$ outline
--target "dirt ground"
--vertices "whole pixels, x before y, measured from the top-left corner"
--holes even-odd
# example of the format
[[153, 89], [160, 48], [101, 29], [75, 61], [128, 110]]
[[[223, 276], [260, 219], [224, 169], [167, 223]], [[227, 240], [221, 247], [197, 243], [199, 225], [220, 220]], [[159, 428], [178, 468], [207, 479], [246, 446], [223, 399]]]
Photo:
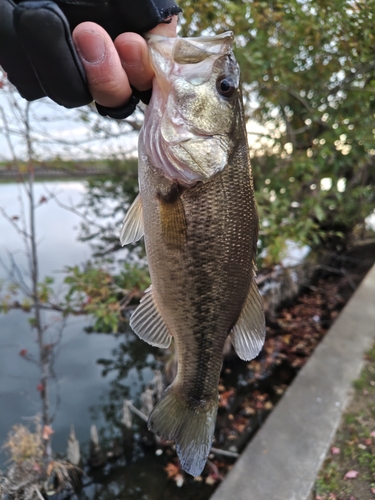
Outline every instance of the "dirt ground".
[[339, 429], [315, 484], [315, 500], [373, 500], [375, 496], [375, 344], [366, 357], [367, 361], [359, 379], [354, 382], [354, 396], [344, 415]]

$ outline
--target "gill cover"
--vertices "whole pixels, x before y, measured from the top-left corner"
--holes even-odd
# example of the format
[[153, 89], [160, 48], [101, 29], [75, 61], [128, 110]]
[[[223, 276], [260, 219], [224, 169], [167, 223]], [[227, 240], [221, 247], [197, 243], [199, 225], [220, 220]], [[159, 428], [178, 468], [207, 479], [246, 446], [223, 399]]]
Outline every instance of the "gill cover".
[[144, 126], [142, 130], [140, 140], [152, 164], [161, 169], [166, 177], [188, 186], [200, 181], [205, 182], [224, 169], [228, 162], [233, 146], [233, 133], [240, 104], [239, 69], [232, 52], [233, 36], [231, 31], [217, 36], [193, 38], [169, 38], [151, 35], [148, 41], [151, 60], [155, 73], [152, 98], [146, 113]]

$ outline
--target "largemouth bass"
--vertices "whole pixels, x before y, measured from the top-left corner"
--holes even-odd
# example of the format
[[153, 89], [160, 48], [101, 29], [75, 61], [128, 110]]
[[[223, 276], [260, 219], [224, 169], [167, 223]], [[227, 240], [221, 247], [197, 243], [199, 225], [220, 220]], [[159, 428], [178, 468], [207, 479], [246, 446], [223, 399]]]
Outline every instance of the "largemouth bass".
[[218, 36], [194, 38], [170, 38], [151, 36], [148, 43], [155, 74], [152, 97], [139, 138], [139, 195], [127, 213], [121, 233], [121, 242], [125, 244], [135, 241], [144, 234], [152, 285], [146, 292], [130, 321], [131, 326], [140, 338], [152, 345], [166, 348], [174, 338], [178, 359], [178, 370], [176, 378], [156, 405], [149, 417], [149, 427], [165, 439], [173, 439], [183, 469], [195, 477], [203, 471], [212, 443], [218, 405], [218, 385], [225, 341], [229, 334], [236, 353], [241, 359], [250, 360], [258, 354], [264, 342], [265, 324], [261, 298], [254, 280], [258, 225], [239, 77], [239, 68], [232, 51], [233, 34], [229, 32]]

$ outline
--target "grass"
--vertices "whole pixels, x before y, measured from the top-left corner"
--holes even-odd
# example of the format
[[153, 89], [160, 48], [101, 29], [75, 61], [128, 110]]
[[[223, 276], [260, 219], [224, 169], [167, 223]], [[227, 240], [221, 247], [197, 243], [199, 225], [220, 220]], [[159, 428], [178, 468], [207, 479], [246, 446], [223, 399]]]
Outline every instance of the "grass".
[[[315, 485], [315, 500], [373, 500], [375, 496], [375, 344], [366, 356], [366, 363], [359, 378], [354, 383], [354, 396], [342, 419], [341, 424], [329, 453], [318, 475]], [[357, 477], [349, 478], [345, 477], [349, 471], [354, 471], [358, 474], [349, 474]]]

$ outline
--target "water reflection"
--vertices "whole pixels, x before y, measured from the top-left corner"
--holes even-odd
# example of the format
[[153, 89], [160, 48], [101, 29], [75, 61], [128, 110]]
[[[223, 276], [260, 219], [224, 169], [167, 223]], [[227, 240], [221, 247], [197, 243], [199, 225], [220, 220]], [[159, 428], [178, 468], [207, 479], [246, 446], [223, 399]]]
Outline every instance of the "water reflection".
[[[178, 488], [175, 482], [168, 480], [164, 467], [176, 461], [175, 453], [171, 447], [159, 447], [158, 455], [155, 454], [155, 437], [147, 431], [145, 422], [134, 416], [132, 430], [127, 432], [122, 420], [124, 399], [130, 399], [137, 407], [141, 407], [140, 396], [154, 378], [156, 370], [162, 370], [164, 353], [144, 343], [128, 330], [117, 336], [86, 332], [90, 324], [87, 318], [72, 318], [67, 322], [55, 365], [58, 385], [51, 390], [51, 405], [53, 409], [59, 393], [60, 404], [53, 425], [53, 450], [61, 455], [65, 453], [70, 427], [73, 423], [85, 463], [89, 463], [90, 426], [94, 422], [98, 428], [100, 444], [105, 455], [105, 467], [89, 469], [85, 464], [88, 474], [81, 492], [72, 498], [97, 500], [182, 498], [198, 500], [209, 497], [213, 487], [188, 478], [182, 488]], [[35, 334], [29, 327], [27, 314], [20, 311], [13, 311], [6, 315], [0, 315], [0, 443], [4, 442], [8, 431], [16, 423], [22, 423], [40, 410], [40, 398], [37, 389], [40, 373], [36, 365], [27, 362], [19, 354], [22, 349], [36, 354]], [[66, 211], [50, 201], [39, 208], [37, 214], [37, 232], [40, 243], [38, 247], [41, 277], [52, 275], [60, 287], [64, 276], [60, 272], [67, 264], [71, 266], [81, 263], [91, 257], [90, 246], [76, 240], [80, 220], [72, 213]], [[0, 217], [0, 257], [5, 260], [9, 251], [27, 280], [27, 259], [19, 235]], [[60, 192], [60, 199], [66, 203], [80, 203], [86, 192], [85, 182], [46, 183], [49, 191]], [[0, 185], [0, 202], [10, 215], [19, 215], [19, 186], [15, 184]], [[43, 183], [36, 183], [36, 199], [45, 194]], [[5, 457], [0, 451], [0, 467], [4, 465]], [[113, 461], [108, 453], [119, 457]], [[0, 270], [0, 277], [5, 277], [5, 271]]]
[[[82, 454], [87, 463], [89, 447], [90, 427], [94, 421], [98, 429], [100, 442], [104, 452], [120, 450], [121, 457], [115, 462], [108, 461], [106, 467], [90, 471], [90, 479], [77, 498], [83, 499], [164, 498], [168, 488], [172, 488], [169, 498], [174, 498], [174, 483], [169, 484], [164, 469], [171, 457], [167, 455], [160, 457], [155, 455], [154, 438], [147, 430], [144, 422], [134, 417], [132, 431], [127, 433], [122, 422], [123, 399], [130, 399], [139, 407], [141, 394], [153, 379], [155, 370], [162, 369], [158, 350], [141, 341], [129, 330], [117, 336], [93, 333], [87, 334], [89, 323], [88, 318], [71, 318], [65, 327], [55, 366], [58, 385], [51, 390], [51, 405], [52, 410], [59, 394], [60, 402], [54, 423], [53, 450], [64, 455], [71, 424], [74, 424], [76, 435], [81, 444]], [[16, 423], [25, 423], [25, 419], [32, 417], [40, 410], [40, 398], [37, 390], [40, 374], [37, 366], [27, 362], [19, 354], [22, 349], [36, 354], [35, 334], [30, 328], [28, 322], [29, 315], [20, 311], [13, 311], [6, 315], [0, 315], [0, 443], [4, 442], [8, 431]], [[63, 275], [59, 272], [66, 265], [80, 264], [92, 256], [89, 245], [76, 241], [79, 218], [50, 201], [39, 208], [37, 214], [37, 232], [40, 243], [38, 249], [41, 277], [52, 275], [61, 287]], [[6, 261], [8, 251], [12, 255], [27, 281], [27, 259], [18, 234], [0, 217], [0, 257]], [[79, 204], [86, 192], [85, 182], [48, 182], [47, 190], [61, 193], [59, 197], [65, 203]], [[0, 188], [0, 202], [10, 215], [19, 215], [19, 200], [22, 195], [18, 184], [2, 184]], [[43, 183], [35, 183], [36, 199], [45, 194]], [[5, 456], [0, 453], [0, 464], [4, 464]], [[6, 273], [2, 268], [0, 275], [5, 278]]]
[[[64, 453], [71, 423], [75, 425], [77, 437], [82, 442], [87, 442], [93, 417], [99, 427], [104, 427], [109, 409], [101, 411], [98, 405], [103, 405], [109, 392], [120, 398], [120, 385], [108, 386], [118, 376], [113, 366], [108, 364], [114, 350], [113, 364], [120, 356], [126, 365], [120, 375], [122, 393], [135, 399], [143, 386], [152, 375], [152, 366], [146, 369], [148, 353], [137, 353], [142, 350], [131, 342], [127, 355], [127, 335], [117, 338], [111, 335], [86, 334], [85, 329], [90, 325], [86, 318], [71, 318], [64, 331], [55, 366], [61, 403], [54, 422], [53, 446], [55, 451]], [[22, 348], [36, 355], [35, 333], [31, 330], [28, 321], [29, 315], [19, 311], [13, 311], [6, 315], [0, 315], [0, 443], [4, 443], [8, 430], [16, 423], [25, 423], [24, 417], [30, 417], [40, 411], [40, 398], [37, 390], [40, 374], [36, 365], [26, 362], [19, 354]], [[51, 274], [60, 285], [63, 277], [60, 272], [66, 264], [72, 266], [87, 260], [92, 255], [88, 244], [77, 241], [77, 228], [81, 219], [50, 201], [37, 209], [38, 253], [41, 277]], [[26, 255], [20, 237], [7, 221], [0, 217], [0, 257], [7, 263], [8, 252], [12, 255], [26, 280], [28, 279]], [[87, 191], [85, 181], [35, 183], [35, 200], [46, 194], [45, 189], [59, 194], [59, 198], [65, 203], [79, 204]], [[20, 184], [0, 184], [0, 203], [11, 216], [20, 216], [20, 200], [23, 196]], [[53, 410], [58, 390], [52, 384], [51, 405]], [[139, 365], [134, 369], [132, 358], [140, 357]], [[107, 365], [97, 363], [98, 358], [107, 359]], [[0, 268], [0, 277], [6, 277], [6, 271]], [[0, 463], [4, 463], [5, 457], [0, 450]], [[107, 374], [103, 378], [103, 367]], [[139, 346], [145, 345], [139, 341]], [[90, 411], [95, 406], [95, 411]]]

